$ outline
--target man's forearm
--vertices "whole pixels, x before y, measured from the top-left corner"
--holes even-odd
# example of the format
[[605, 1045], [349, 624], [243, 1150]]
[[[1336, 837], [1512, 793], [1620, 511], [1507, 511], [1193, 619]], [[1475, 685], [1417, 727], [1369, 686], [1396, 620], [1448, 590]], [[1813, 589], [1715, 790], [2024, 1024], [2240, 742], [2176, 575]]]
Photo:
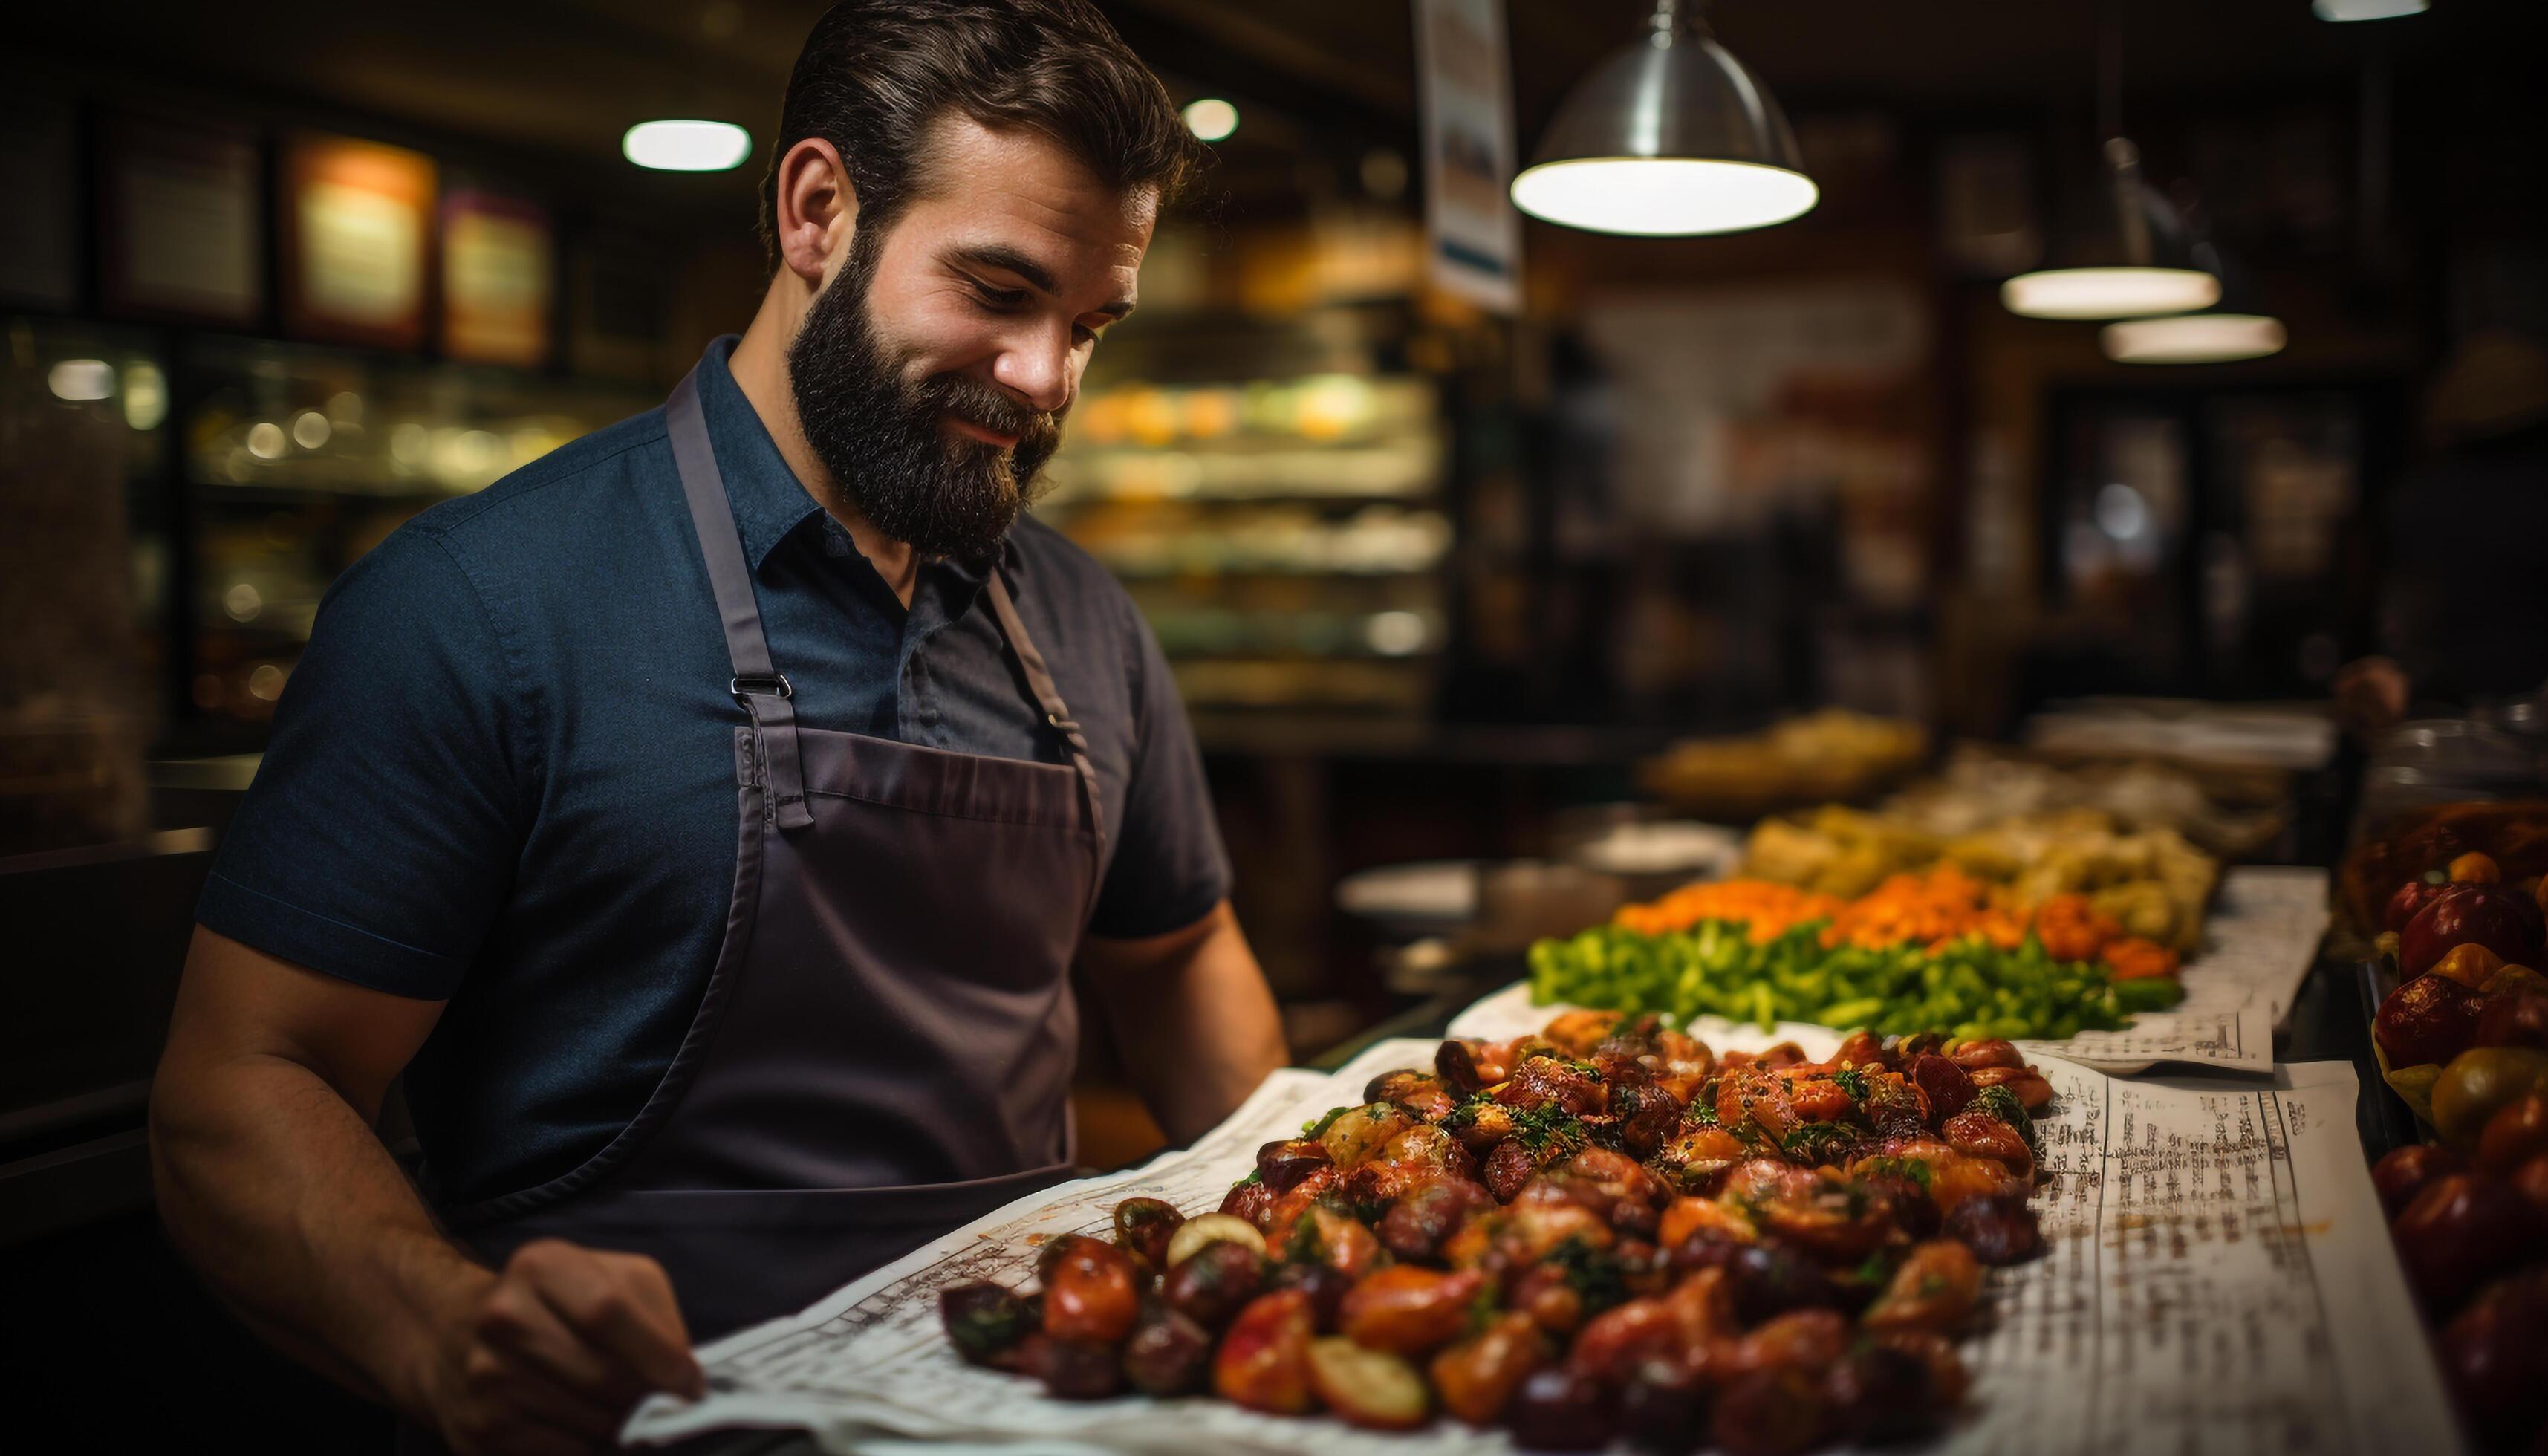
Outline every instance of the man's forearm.
[[311, 1069], [284, 1057], [260, 1054], [231, 1056], [206, 1066], [163, 1066], [151, 1103], [152, 1158], [158, 1204], [171, 1236], [223, 1301], [265, 1338], [357, 1393], [418, 1416], [425, 1411], [436, 1332], [471, 1305], [495, 1279], [438, 1230], [413, 1189], [360, 1114]]
[[1129, 1074], [1154, 1117], [1173, 1141], [1189, 1142], [1220, 1122], [1288, 1057], [1280, 1019], [1262, 973], [1232, 914], [1225, 903], [1189, 936], [1171, 937], [1138, 955], [1131, 943], [1107, 950], [1093, 971]]

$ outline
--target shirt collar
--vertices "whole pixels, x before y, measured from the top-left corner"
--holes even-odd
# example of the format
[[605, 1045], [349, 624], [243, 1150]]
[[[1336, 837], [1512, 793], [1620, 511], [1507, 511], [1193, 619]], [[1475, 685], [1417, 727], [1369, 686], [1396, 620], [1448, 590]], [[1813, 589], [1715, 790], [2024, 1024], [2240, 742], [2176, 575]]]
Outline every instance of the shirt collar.
[[[731, 333], [712, 340], [697, 367], [698, 391], [712, 445], [748, 562], [757, 574], [780, 542], [823, 514], [823, 509], [795, 476], [758, 412], [731, 375], [729, 359], [740, 337]], [[950, 572], [958, 583], [960, 598], [968, 603], [985, 583], [988, 573], [956, 560], [930, 562], [923, 570]], [[1015, 594], [1021, 558], [1014, 527], [1001, 541], [995, 558]]]
[[697, 368], [698, 392], [713, 450], [749, 564], [757, 573], [779, 542], [822, 513], [820, 505], [797, 479], [759, 414], [732, 376], [728, 359], [740, 338], [732, 333], [711, 341]]

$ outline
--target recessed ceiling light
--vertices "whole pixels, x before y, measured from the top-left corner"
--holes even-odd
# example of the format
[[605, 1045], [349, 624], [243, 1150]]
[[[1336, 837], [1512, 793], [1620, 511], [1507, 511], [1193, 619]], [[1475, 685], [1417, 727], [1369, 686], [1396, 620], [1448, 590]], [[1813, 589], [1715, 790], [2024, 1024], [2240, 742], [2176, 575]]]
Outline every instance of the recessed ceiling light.
[[744, 128], [727, 122], [691, 119], [671, 119], [644, 122], [630, 128], [623, 136], [622, 154], [635, 165], [656, 170], [704, 172], [730, 170], [748, 158], [752, 150], [752, 137]]
[[1232, 103], [1220, 98], [1203, 98], [1189, 104], [1183, 111], [1183, 119], [1188, 128], [1198, 138], [1208, 142], [1218, 142], [1233, 134], [1239, 122], [1238, 111]]

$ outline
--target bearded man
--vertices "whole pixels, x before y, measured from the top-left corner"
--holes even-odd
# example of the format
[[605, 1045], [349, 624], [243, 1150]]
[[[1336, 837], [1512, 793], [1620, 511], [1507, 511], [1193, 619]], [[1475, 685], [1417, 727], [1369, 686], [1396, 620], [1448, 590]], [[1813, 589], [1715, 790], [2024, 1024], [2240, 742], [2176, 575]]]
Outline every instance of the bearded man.
[[[604, 1445], [644, 1392], [698, 1389], [690, 1342], [790, 1310], [1069, 1170], [1078, 982], [1089, 990], [1160, 1125], [1183, 1139], [1221, 1120], [1284, 1055], [1272, 999], [1228, 905], [1228, 866], [1173, 680], [1130, 598], [1089, 559], [1025, 514], [1100, 336], [1132, 311], [1156, 215], [1197, 161], [1167, 93], [1085, 0], [849, 0], [819, 21], [791, 76], [761, 205], [773, 278], [747, 329], [713, 343], [664, 407], [601, 431], [404, 526], [332, 588], [208, 886], [152, 1103], [153, 1160], [168, 1228], [219, 1294], [261, 1334], [459, 1450], [550, 1452]], [[398, 1079], [423, 1157], [403, 1168], [374, 1131]]]

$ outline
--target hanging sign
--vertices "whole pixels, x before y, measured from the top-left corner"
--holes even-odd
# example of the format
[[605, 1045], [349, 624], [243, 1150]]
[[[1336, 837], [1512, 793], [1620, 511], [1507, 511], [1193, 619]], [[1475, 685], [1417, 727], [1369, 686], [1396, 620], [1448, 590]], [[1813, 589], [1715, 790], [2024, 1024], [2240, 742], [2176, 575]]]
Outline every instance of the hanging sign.
[[1499, 312], [1515, 312], [1520, 298], [1520, 223], [1507, 194], [1516, 163], [1506, 26], [1502, 0], [1418, 0], [1413, 8], [1421, 100], [1429, 273], [1436, 285]]

